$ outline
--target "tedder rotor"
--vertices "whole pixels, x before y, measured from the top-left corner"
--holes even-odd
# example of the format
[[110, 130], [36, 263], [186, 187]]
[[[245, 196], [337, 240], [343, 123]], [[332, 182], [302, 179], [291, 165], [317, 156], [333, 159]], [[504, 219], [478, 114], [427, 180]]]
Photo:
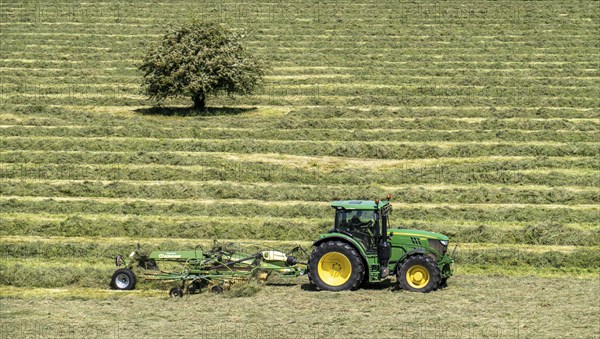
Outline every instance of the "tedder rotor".
[[130, 254], [128, 260], [118, 255], [115, 260], [117, 266], [121, 267], [114, 272], [111, 281], [111, 287], [120, 290], [131, 290], [135, 288], [138, 277], [148, 281], [172, 282], [175, 286], [168, 293], [173, 297], [182, 297], [185, 291], [190, 294], [198, 293], [205, 289], [218, 293], [228, 289], [232, 285], [239, 282], [247, 282], [253, 279], [264, 282], [273, 273], [288, 277], [294, 277], [304, 274], [304, 270], [300, 267], [303, 263], [297, 260], [292, 254], [299, 252], [305, 254], [304, 250], [299, 245], [287, 253], [272, 249], [258, 251], [251, 254], [245, 253], [229, 246], [224, 246], [215, 241], [211, 250], [205, 251], [199, 246], [192, 250], [176, 251], [153, 251], [148, 255], [143, 252], [138, 244], [137, 249]]

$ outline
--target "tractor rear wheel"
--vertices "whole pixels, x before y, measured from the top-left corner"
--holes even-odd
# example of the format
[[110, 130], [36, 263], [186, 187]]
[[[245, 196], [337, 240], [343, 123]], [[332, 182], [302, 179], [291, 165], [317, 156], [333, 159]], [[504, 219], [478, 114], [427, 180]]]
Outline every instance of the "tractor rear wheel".
[[358, 289], [365, 275], [365, 269], [360, 254], [352, 247], [348, 244], [340, 241], [329, 241], [321, 244], [313, 250], [309, 258], [308, 271], [309, 280], [313, 286], [320, 290], [338, 291]]
[[415, 255], [409, 257], [402, 262], [400, 267], [397, 271], [397, 281], [401, 288], [405, 290], [417, 292], [427, 293], [437, 289], [441, 281], [441, 273], [437, 264], [431, 257], [424, 255]]
[[121, 268], [116, 270], [112, 276], [111, 281], [111, 288], [119, 290], [134, 290], [136, 283], [136, 277], [134, 273], [129, 269], [125, 268]]

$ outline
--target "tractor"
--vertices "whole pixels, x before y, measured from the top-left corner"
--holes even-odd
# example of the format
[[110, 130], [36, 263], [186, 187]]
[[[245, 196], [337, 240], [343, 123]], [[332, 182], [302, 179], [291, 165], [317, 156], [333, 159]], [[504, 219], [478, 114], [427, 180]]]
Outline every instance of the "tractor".
[[[141, 279], [160, 281], [177, 285], [170, 290], [170, 295], [182, 297], [185, 287], [190, 295], [205, 289], [215, 292], [220, 292], [237, 282], [248, 281], [255, 278], [263, 282], [273, 273], [286, 277], [295, 277], [308, 273], [310, 283], [318, 290], [338, 291], [353, 290], [370, 283], [386, 280], [391, 274], [396, 276], [398, 286], [405, 290], [420, 292], [430, 292], [446, 285], [446, 281], [453, 273], [454, 253], [447, 255], [448, 237], [442, 234], [424, 231], [389, 228], [389, 221], [392, 211], [389, 194], [384, 201], [378, 199], [365, 201], [355, 200], [334, 201], [330, 204], [335, 210], [334, 228], [325, 234], [321, 234], [318, 240], [313, 243], [314, 248], [309, 256], [300, 245], [285, 253], [274, 249], [264, 249], [247, 252], [224, 246], [215, 241], [213, 248], [207, 251], [198, 246], [192, 250], [176, 251], [157, 250], [147, 254], [139, 247], [127, 258], [119, 255], [115, 259], [116, 266], [120, 268], [115, 271], [110, 283], [114, 289], [125, 290], [134, 289], [137, 278], [135, 270]], [[294, 256], [295, 252], [308, 257], [308, 262], [299, 261]]]
[[390, 228], [389, 220], [392, 210], [389, 194], [385, 200], [353, 200], [335, 201], [330, 204], [335, 210], [334, 228], [325, 234], [321, 234], [319, 239], [313, 243], [314, 248], [309, 257], [308, 266], [308, 275], [310, 282], [317, 290], [340, 291], [357, 289], [372, 282], [382, 281], [392, 274], [396, 276], [398, 286], [404, 290], [426, 293], [445, 286], [448, 278], [453, 275], [454, 251], [451, 256], [447, 253], [449, 241], [447, 236], [438, 233], [415, 230]]

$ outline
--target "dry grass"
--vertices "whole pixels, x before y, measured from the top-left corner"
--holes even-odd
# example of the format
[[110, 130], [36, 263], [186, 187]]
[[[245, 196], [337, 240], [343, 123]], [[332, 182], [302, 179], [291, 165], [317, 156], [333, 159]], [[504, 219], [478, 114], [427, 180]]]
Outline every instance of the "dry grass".
[[222, 295], [204, 294], [185, 297], [179, 300], [169, 300], [164, 291], [159, 294], [149, 291], [121, 292], [87, 289], [17, 289], [4, 287], [0, 289], [1, 295], [0, 305], [4, 334], [8, 336], [40, 336], [61, 337], [68, 334], [74, 337], [174, 337], [191, 335], [211, 338], [222, 337], [315, 338], [436, 337], [548, 337], [567, 336], [576, 338], [597, 337], [600, 333], [599, 320], [600, 283], [598, 279], [589, 280], [489, 277], [462, 275], [454, 278], [448, 288], [429, 294], [420, 294], [392, 290], [387, 284], [352, 292], [332, 293], [311, 291], [305, 283], [268, 285], [251, 298], [228, 298]]

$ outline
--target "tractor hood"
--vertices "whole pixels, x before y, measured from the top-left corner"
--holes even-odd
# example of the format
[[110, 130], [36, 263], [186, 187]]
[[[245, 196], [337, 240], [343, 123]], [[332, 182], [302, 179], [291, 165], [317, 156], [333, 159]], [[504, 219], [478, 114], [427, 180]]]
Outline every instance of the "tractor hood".
[[449, 238], [445, 235], [438, 233], [426, 231], [417, 230], [409, 229], [388, 229], [388, 233], [393, 233], [394, 236], [403, 236], [412, 237], [410, 236], [422, 237], [430, 239], [443, 240], [448, 240]]

